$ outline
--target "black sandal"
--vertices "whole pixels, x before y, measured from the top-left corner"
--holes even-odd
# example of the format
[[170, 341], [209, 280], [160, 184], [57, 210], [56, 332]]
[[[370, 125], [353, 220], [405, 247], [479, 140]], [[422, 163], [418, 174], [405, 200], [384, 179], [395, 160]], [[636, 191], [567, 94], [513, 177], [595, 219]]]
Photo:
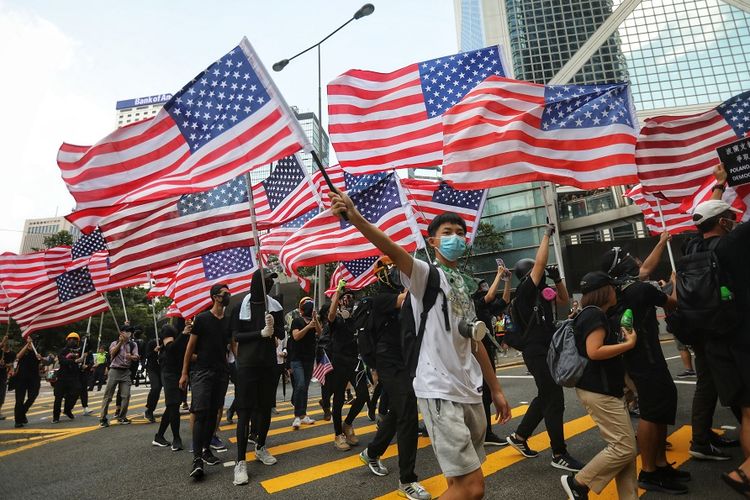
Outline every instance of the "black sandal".
[[735, 469], [734, 471], [741, 479], [741, 481], [737, 481], [731, 478], [728, 473], [722, 473], [721, 477], [729, 486], [737, 492], [746, 497], [750, 498], [750, 480], [744, 472], [740, 469]]

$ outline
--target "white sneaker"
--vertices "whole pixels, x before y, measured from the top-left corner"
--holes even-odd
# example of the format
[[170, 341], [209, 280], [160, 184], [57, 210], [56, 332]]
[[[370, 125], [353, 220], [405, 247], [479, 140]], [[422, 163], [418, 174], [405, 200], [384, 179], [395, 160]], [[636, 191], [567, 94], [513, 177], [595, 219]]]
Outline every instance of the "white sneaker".
[[293, 421], [292, 426], [294, 430], [298, 430], [299, 429], [301, 424], [301, 420], [299, 417], [295, 417], [295, 418]]
[[431, 500], [432, 498], [431, 494], [418, 482], [414, 482], [405, 484], [399, 482], [399, 489], [398, 491], [399, 495], [411, 500]]
[[256, 460], [268, 466], [273, 465], [277, 463], [277, 459], [271, 455], [264, 445], [263, 447], [260, 448], [256, 447], [255, 452]]
[[235, 466], [234, 472], [234, 476], [233, 485], [244, 485], [248, 484], [249, 480], [247, 469], [247, 462], [243, 460], [238, 462]]
[[88, 407], [85, 407], [83, 413], [85, 415], [89, 415], [93, 413]]
[[311, 425], [315, 423], [315, 420], [308, 416], [305, 416], [305, 417], [301, 419], [300, 423], [304, 425]]

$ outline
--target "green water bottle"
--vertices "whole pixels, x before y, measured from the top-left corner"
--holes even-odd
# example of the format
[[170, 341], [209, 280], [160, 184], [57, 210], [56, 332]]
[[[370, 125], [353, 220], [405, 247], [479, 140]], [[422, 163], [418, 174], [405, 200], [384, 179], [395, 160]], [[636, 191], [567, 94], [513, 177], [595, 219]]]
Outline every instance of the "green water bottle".
[[731, 291], [728, 287], [724, 286], [721, 286], [720, 289], [721, 301], [729, 301], [733, 300], [733, 295]]
[[628, 308], [623, 312], [620, 323], [621, 327], [626, 329], [631, 332], [633, 328], [633, 311]]

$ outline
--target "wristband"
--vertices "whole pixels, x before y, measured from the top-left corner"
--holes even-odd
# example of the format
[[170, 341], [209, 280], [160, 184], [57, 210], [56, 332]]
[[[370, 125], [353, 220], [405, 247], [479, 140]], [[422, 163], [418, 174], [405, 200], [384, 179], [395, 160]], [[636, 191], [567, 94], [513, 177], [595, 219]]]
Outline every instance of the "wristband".
[[715, 190], [720, 189], [723, 193], [726, 189], [726, 184], [716, 184], [716, 185], [712, 187], [712, 191]]

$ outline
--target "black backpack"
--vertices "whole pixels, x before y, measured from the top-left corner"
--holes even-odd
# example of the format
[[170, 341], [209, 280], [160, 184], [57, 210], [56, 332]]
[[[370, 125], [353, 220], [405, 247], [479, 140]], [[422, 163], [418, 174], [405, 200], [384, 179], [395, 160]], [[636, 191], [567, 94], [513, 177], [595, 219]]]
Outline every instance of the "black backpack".
[[402, 351], [405, 364], [410, 376], [414, 379], [419, 358], [419, 354], [426, 324], [426, 320], [429, 312], [436, 303], [438, 295], [443, 295], [442, 312], [446, 331], [450, 332], [450, 320], [448, 312], [448, 300], [440, 286], [440, 277], [438, 269], [433, 265], [429, 263], [429, 272], [425, 292], [423, 298], [423, 309], [419, 319], [419, 324], [415, 324], [414, 312], [408, 292], [399, 313], [399, 319], [401, 334]]
[[697, 239], [688, 243], [685, 254], [677, 263], [676, 281], [678, 306], [676, 311], [668, 319], [668, 329], [683, 343], [691, 344], [703, 338], [727, 336], [735, 332], [741, 319], [735, 300], [731, 298], [722, 298], [721, 287], [725, 286], [732, 291], [731, 277], [722, 272], [715, 250], [721, 238], [714, 238], [704, 245], [702, 239]]
[[378, 339], [376, 337], [377, 332], [373, 310], [373, 301], [371, 297], [364, 297], [355, 306], [352, 315], [352, 323], [355, 329], [358, 348], [361, 357], [367, 366], [375, 368], [375, 348]]
[[540, 294], [537, 292], [531, 318], [524, 318], [518, 309], [517, 297], [513, 298], [508, 307], [508, 311], [512, 324], [509, 328], [506, 321], [506, 332], [502, 342], [519, 351], [523, 351], [527, 344], [530, 330], [533, 326], [542, 324], [542, 304]]

